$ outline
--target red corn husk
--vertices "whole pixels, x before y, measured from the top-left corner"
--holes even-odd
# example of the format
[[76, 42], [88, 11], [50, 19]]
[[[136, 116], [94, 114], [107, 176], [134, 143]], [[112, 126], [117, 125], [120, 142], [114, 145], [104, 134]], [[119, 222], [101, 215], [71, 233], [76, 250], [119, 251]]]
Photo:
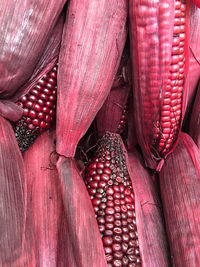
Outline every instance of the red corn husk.
[[200, 1], [198, 0], [192, 0], [193, 3], [199, 8], [200, 8]]
[[179, 266], [183, 267], [188, 266], [199, 266], [200, 260], [200, 210], [199, 206], [200, 192], [200, 151], [189, 135], [182, 133], [176, 148], [166, 161], [160, 173], [160, 187], [166, 225], [172, 259], [174, 266]]
[[0, 147], [0, 218], [1, 225], [0, 228], [0, 266], [25, 266], [23, 265], [14, 265], [20, 258], [23, 250], [24, 244], [25, 221], [26, 219], [26, 192], [27, 190], [26, 185], [24, 165], [21, 153], [18, 147], [14, 133], [11, 126], [8, 121], [0, 117], [0, 134], [1, 138]]
[[77, 143], [89, 127], [108, 94], [112, 86], [113, 81], [118, 68], [126, 37], [127, 1], [105, 0], [102, 1], [96, 0], [91, 1], [87, 0], [81, 1], [73, 0], [69, 2], [59, 59], [58, 82], [57, 122], [57, 152], [68, 157], [73, 157], [76, 149]]
[[107, 130], [114, 133], [123, 133], [127, 123], [128, 103], [128, 98], [130, 90], [131, 85], [130, 68], [130, 63], [128, 51], [126, 48], [123, 53], [119, 68], [117, 73], [115, 79], [114, 83], [108, 96], [102, 107], [97, 114], [96, 119], [97, 128], [98, 132], [98, 137], [100, 138], [104, 135]]
[[190, 136], [191, 136], [198, 147], [200, 148], [200, 86], [199, 84], [197, 94], [195, 98], [195, 100], [192, 111], [190, 122], [189, 132]]
[[22, 1], [18, 0], [14, 2], [10, 1], [2, 2], [0, 7], [1, 11], [0, 24], [1, 24], [0, 41], [1, 54], [0, 59], [0, 89], [1, 93], [0, 112], [4, 117], [14, 121], [20, 118], [23, 110], [12, 102], [15, 97], [14, 95], [19, 89], [29, 79], [38, 63], [44, 51], [53, 29], [61, 12], [65, 2], [64, 0], [46, 2], [38, 0], [33, 2], [29, 1]]
[[[150, 0], [142, 2], [138, 1], [130, 1], [130, 7], [129, 11], [130, 21], [130, 35], [134, 85], [134, 92], [133, 92], [137, 138], [143, 152], [146, 166], [159, 171], [164, 163], [164, 160], [173, 149], [176, 143], [185, 110], [186, 95], [185, 91], [187, 87], [185, 80], [187, 75], [188, 63], [187, 64], [188, 54], [187, 33], [189, 8], [184, 2], [176, 1], [160, 1]], [[176, 26], [179, 19], [182, 26]], [[176, 61], [181, 58], [181, 63]], [[173, 88], [173, 92], [168, 90]]]
[[27, 240], [31, 240], [33, 250], [36, 260], [36, 266], [57, 266], [57, 251], [59, 250], [58, 243], [58, 234], [60, 226], [61, 216], [61, 199], [58, 181], [58, 175], [56, 167], [56, 157], [54, 139], [55, 141], [55, 131], [49, 131], [49, 130], [40, 136], [28, 151], [24, 155], [24, 162], [26, 170], [27, 190], [28, 199], [27, 208], [27, 228], [31, 229], [32, 236], [30, 239], [30, 235], [27, 235]]
[[55, 66], [58, 60], [62, 35], [64, 20], [65, 13], [63, 12], [62, 12], [59, 17], [53, 30], [50, 35], [42, 55], [33, 72], [26, 83], [21, 87], [19, 89], [15, 94], [13, 98], [15, 101], [19, 99], [22, 96], [27, 94], [30, 90], [32, 88], [37, 84], [39, 80]]
[[100, 266], [105, 267], [107, 266], [102, 243], [91, 202], [83, 181], [75, 162], [73, 159], [60, 156], [60, 157], [57, 163], [57, 167], [59, 175], [60, 191], [62, 197], [64, 209], [63, 220], [61, 225], [61, 229], [59, 237], [58, 252], [58, 266], [78, 266], [82, 267], [89, 266], [95, 267]]
[[168, 242], [165, 229], [160, 200], [158, 195], [156, 183], [153, 180], [151, 176], [145, 168], [142, 160], [140, 155], [136, 150], [132, 150], [132, 152], [128, 153], [128, 159], [129, 163], [128, 167], [131, 179], [135, 194], [138, 237], [140, 246], [140, 250], [142, 259], [142, 266], [159, 266], [170, 266], [170, 260]]
[[[200, 76], [200, 50], [199, 46], [200, 40], [200, 10], [191, 3], [190, 18], [190, 34], [189, 49], [190, 47], [189, 56], [189, 68], [188, 77], [189, 81], [188, 86], [189, 86], [188, 93], [187, 108], [191, 109], [191, 105], [194, 98], [194, 96], [196, 92], [198, 80]], [[188, 109], [188, 114], [189, 112], [190, 111]]]

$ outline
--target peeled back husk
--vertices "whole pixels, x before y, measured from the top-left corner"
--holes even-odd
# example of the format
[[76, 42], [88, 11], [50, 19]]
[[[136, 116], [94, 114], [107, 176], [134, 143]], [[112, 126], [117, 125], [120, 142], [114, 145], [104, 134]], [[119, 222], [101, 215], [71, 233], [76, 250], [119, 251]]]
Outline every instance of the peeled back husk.
[[150, 174], [147, 169], [145, 169], [143, 161], [140, 154], [135, 149], [128, 153], [128, 168], [133, 187], [134, 189], [136, 205], [136, 217], [140, 250], [142, 265], [144, 267], [158, 267], [171, 266], [168, 242], [166, 234], [162, 212], [162, 208], [160, 200], [158, 195], [156, 182], [152, 178]]
[[32, 146], [24, 154], [24, 162], [26, 170], [27, 190], [28, 201], [27, 202], [27, 222], [26, 227], [32, 230], [30, 235], [26, 238], [31, 240], [30, 241], [33, 247], [32, 250], [35, 256], [36, 266], [46, 267], [55, 266], [57, 265], [58, 237], [60, 226], [62, 209], [60, 191], [59, 193], [58, 174], [56, 167], [56, 157], [54, 139], [55, 141], [55, 130], [48, 130], [40, 136]]
[[125, 129], [127, 123], [128, 103], [128, 97], [130, 92], [131, 84], [131, 68], [130, 64], [129, 51], [127, 47], [123, 51], [122, 57], [116, 76], [110, 92], [107, 98], [102, 107], [97, 114], [96, 118], [96, 122], [98, 133], [98, 137], [101, 138], [105, 133], [107, 131], [115, 133], [122, 133]]
[[200, 194], [200, 152], [190, 136], [186, 134], [182, 133], [176, 148], [168, 158], [159, 175], [160, 181], [161, 198], [162, 198], [164, 213], [171, 254], [172, 262], [175, 266], [187, 267], [190, 266], [192, 267], [199, 266], [200, 258], [200, 210], [199, 206]]
[[195, 98], [195, 102], [194, 102], [192, 111], [190, 121], [189, 133], [200, 150], [200, 84], [198, 87], [197, 93]]
[[57, 152], [68, 157], [74, 157], [77, 144], [89, 127], [106, 98], [112, 86], [120, 61], [124, 46], [127, 33], [126, 26], [127, 12], [127, 0], [118, 1], [116, 0], [105, 0], [101, 1], [97, 0], [85, 0], [81, 1], [73, 0], [69, 4], [64, 29], [60, 54], [59, 59], [58, 82], [57, 122]]
[[[27, 192], [26, 183], [25, 170], [22, 156], [17, 143], [12, 127], [9, 122], [4, 119], [0, 116], [0, 204], [0, 220], [1, 224], [0, 229], [0, 266], [24, 266], [20, 259], [23, 253], [25, 233], [26, 209], [26, 196]], [[16, 262], [21, 262], [21, 265], [16, 265]]]

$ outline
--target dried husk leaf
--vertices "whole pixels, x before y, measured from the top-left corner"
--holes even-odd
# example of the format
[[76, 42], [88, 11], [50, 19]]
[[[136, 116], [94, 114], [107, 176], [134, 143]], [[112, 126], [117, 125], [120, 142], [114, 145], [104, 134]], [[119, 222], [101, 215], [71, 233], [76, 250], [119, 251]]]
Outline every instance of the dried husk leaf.
[[77, 144], [86, 131], [104, 102], [110, 90], [118, 68], [126, 37], [127, 0], [118, 1], [116, 0], [102, 0], [104, 1], [95, 0], [91, 1], [87, 0], [82, 1], [72, 0], [69, 4], [65, 23], [59, 60], [58, 83], [57, 125], [57, 152], [68, 157], [74, 157]]
[[55, 129], [42, 134], [24, 155], [24, 162], [26, 169], [27, 191], [28, 195], [27, 214], [27, 228], [30, 228], [33, 236], [27, 235], [27, 238], [32, 244], [36, 260], [36, 266], [57, 266], [58, 235], [62, 213], [61, 198], [59, 190], [58, 177], [58, 173], [55, 165], [56, 163], [55, 146], [54, 142], [55, 138]]
[[136, 218], [138, 234], [139, 245], [142, 262], [143, 267], [147, 266], [148, 267], [171, 266], [170, 261], [169, 254], [169, 250], [164, 224], [161, 205], [159, 197], [157, 191], [157, 186], [148, 171], [144, 167], [144, 165], [140, 155], [136, 150], [132, 150], [132, 152], [128, 153], [127, 164], [129, 173], [132, 183], [134, 191], [135, 197]]
[[200, 261], [200, 210], [199, 206], [200, 194], [200, 152], [190, 136], [186, 134], [182, 133], [176, 148], [172, 154], [168, 158], [160, 173], [160, 187], [166, 225], [172, 258], [174, 265], [183, 267], [188, 266], [198, 266]]
[[187, 94], [188, 92], [187, 99], [187, 108], [184, 120], [184, 125], [185, 123], [187, 128], [188, 126], [188, 121], [191, 114], [191, 111], [194, 100], [195, 95], [197, 91], [197, 86], [200, 75], [200, 51], [199, 47], [200, 37], [199, 39], [200, 33], [200, 10], [198, 9], [191, 3], [190, 18], [190, 34], [189, 49], [190, 47], [189, 54], [189, 61], [188, 82], [188, 87]]
[[22, 156], [17, 144], [16, 139], [11, 126], [8, 121], [0, 117], [0, 204], [0, 223], [1, 221], [0, 230], [0, 266], [18, 266], [14, 263], [19, 260], [23, 250], [24, 237], [26, 214], [26, 187], [25, 172], [23, 160]]
[[[171, 60], [171, 51], [173, 38], [174, 16], [174, 1], [167, 0], [167, 1], [162, 0], [158, 2], [154, 0], [146, 0], [144, 7], [141, 1], [137, 0], [135, 1], [130, 1], [129, 7], [130, 27], [130, 37], [132, 64], [132, 70], [134, 82], [134, 87], [133, 96], [135, 112], [135, 122], [138, 142], [141, 147], [145, 161], [146, 166], [153, 169], [160, 170], [164, 162], [164, 158], [172, 151], [176, 144], [176, 140], [172, 145], [169, 151], [164, 155], [160, 155], [156, 148], [152, 149], [153, 133], [153, 129], [157, 121], [160, 120], [162, 101], [166, 88], [167, 81], [169, 77], [169, 72]], [[186, 93], [184, 93], [182, 101], [182, 118], [185, 111]], [[188, 58], [187, 44], [187, 40], [185, 40], [185, 57]], [[185, 66], [185, 79], [187, 71], [188, 64], [186, 59]], [[144, 110], [148, 108], [148, 113]], [[154, 68], [152, 72], [152, 64]], [[187, 7], [187, 14], [189, 10]]]
[[193, 107], [190, 122], [189, 133], [198, 147], [199, 149], [200, 147], [200, 86], [199, 84]]
[[62, 157], [61, 155], [57, 163], [57, 167], [59, 175], [60, 189], [63, 202], [64, 210], [63, 218], [61, 228], [58, 250], [58, 266], [76, 266], [83, 267], [88, 266], [95, 267], [99, 266], [103, 267], [107, 266], [100, 234], [91, 202], [87, 191], [81, 176], [80, 175], [74, 159]]
[[101, 138], [105, 133], [107, 131], [115, 133], [120, 133], [118, 128], [120, 124], [120, 119], [121, 121], [123, 111], [128, 102], [128, 98], [131, 86], [131, 73], [129, 56], [128, 49], [125, 49], [123, 53], [119, 68], [115, 77], [115, 79], [110, 92], [107, 98], [102, 107], [97, 114], [96, 119], [97, 128], [98, 132], [98, 137]]
[[192, 0], [193, 3], [199, 8], [200, 8], [200, 1], [198, 0]]
[[200, 33], [199, 35], [200, 29], [200, 9], [195, 6], [195, 5], [191, 3], [190, 20], [190, 41], [189, 45], [192, 52], [195, 58], [200, 65], [200, 49], [199, 45], [200, 41]]
[[196, 60], [194, 56], [190, 50], [189, 56], [190, 54], [189, 61], [189, 66], [188, 81], [189, 79], [188, 85], [188, 89], [187, 106], [187, 113], [191, 112], [191, 108], [194, 100], [195, 95], [197, 91], [198, 86], [198, 82], [200, 75], [200, 65]]

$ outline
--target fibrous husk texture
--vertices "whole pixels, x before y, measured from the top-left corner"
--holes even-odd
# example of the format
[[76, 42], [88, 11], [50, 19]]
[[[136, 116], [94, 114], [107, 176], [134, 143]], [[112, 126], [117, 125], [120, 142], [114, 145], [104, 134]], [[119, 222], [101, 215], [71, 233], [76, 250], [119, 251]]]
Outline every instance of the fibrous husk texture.
[[175, 266], [198, 266], [200, 261], [200, 211], [199, 207], [200, 191], [200, 151], [189, 135], [182, 133], [176, 148], [166, 161], [160, 174], [160, 186], [167, 231], [169, 241], [172, 260]]
[[119, 65], [125, 42], [126, 36], [127, 1], [105, 0], [101, 1], [97, 0], [91, 1], [86, 0], [82, 1], [72, 0], [69, 4], [67, 12], [65, 25], [62, 40], [62, 44], [59, 59], [58, 82], [58, 90], [57, 119], [57, 152], [68, 157], [74, 157], [77, 144], [80, 139], [85, 133], [108, 95], [110, 90]]

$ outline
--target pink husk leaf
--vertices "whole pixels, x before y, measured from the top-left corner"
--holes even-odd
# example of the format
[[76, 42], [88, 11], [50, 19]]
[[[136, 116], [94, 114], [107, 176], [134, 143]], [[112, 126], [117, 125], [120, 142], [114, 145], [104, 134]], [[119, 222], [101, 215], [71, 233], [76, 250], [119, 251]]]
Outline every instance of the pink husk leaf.
[[112, 86], [113, 81], [118, 68], [125, 42], [126, 36], [127, 0], [120, 1], [114, 0], [92, 0], [94, 1], [85, 0], [81, 1], [73, 0], [69, 4], [64, 29], [60, 54], [59, 59], [58, 82], [57, 128], [57, 152], [68, 157], [74, 157], [77, 144], [80, 139], [86, 132], [106, 98]]
[[159, 175], [160, 179], [161, 198], [162, 198], [164, 214], [172, 259], [173, 265], [182, 267], [191, 266], [198, 266], [200, 261], [200, 211], [199, 207], [200, 191], [200, 152], [190, 136], [183, 133], [180, 136], [178, 144], [174, 151], [168, 158]]
[[32, 244], [36, 260], [36, 266], [41, 266], [48, 267], [57, 265], [58, 236], [60, 226], [62, 209], [62, 205], [58, 181], [58, 173], [56, 167], [56, 157], [54, 139], [55, 141], [55, 129], [50, 131], [47, 131], [40, 136], [24, 155], [24, 163], [26, 168], [27, 190], [28, 194], [27, 215], [27, 228], [30, 228], [32, 233], [32, 239], [27, 234], [27, 238]]

